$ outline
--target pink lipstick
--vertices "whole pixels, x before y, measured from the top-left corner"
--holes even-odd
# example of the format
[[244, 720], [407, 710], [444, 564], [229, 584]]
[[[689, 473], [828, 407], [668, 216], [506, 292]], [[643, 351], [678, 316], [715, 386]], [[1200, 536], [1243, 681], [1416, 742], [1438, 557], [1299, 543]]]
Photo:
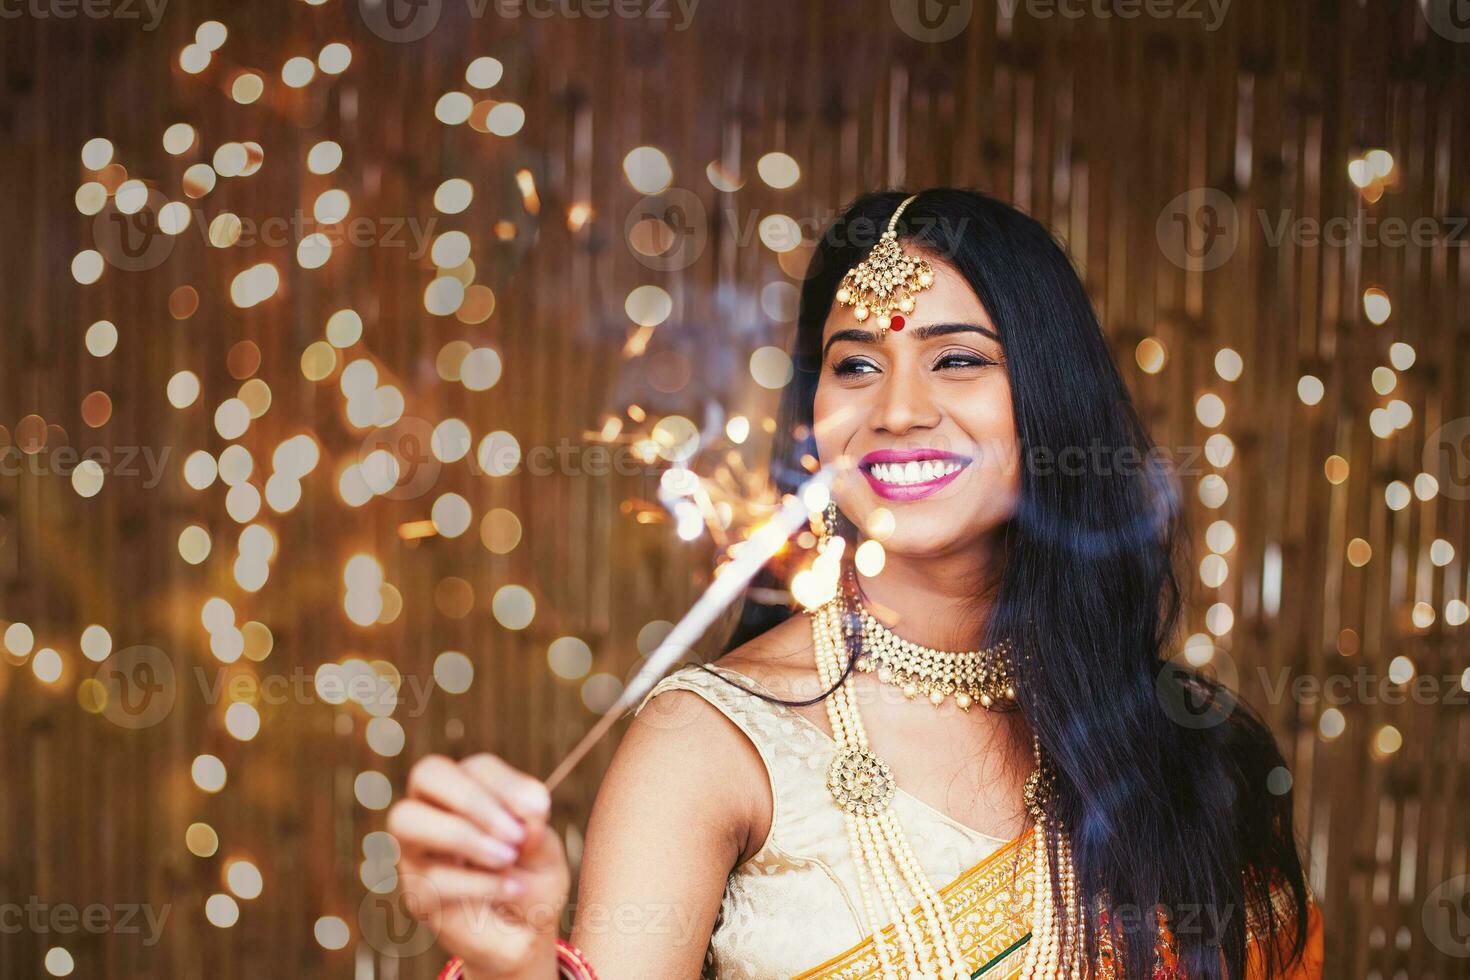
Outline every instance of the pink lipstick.
[[875, 492], [885, 499], [896, 501], [914, 501], [933, 495], [955, 480], [972, 461], [970, 457], [931, 448], [878, 450], [868, 453], [859, 462], [859, 468]]

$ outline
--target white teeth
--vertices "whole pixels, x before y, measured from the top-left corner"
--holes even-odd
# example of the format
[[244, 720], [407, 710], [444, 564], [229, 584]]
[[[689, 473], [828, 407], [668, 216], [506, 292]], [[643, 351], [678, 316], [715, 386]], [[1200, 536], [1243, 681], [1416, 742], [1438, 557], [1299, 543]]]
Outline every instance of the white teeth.
[[910, 485], [930, 482], [942, 478], [960, 470], [965, 465], [957, 461], [928, 459], [921, 462], [911, 461], [905, 464], [891, 463], [874, 464], [868, 469], [873, 477], [886, 484], [897, 485]]

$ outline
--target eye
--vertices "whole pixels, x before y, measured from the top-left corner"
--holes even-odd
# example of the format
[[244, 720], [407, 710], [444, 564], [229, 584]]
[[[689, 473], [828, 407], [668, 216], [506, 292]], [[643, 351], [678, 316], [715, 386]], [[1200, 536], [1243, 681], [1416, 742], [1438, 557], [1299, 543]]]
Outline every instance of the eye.
[[940, 355], [934, 365], [936, 370], [974, 368], [989, 366], [995, 364], [994, 360], [974, 352], [968, 351], [949, 351]]
[[852, 376], [879, 372], [877, 367], [870, 359], [855, 356], [843, 359], [833, 366], [833, 372], [838, 376]]

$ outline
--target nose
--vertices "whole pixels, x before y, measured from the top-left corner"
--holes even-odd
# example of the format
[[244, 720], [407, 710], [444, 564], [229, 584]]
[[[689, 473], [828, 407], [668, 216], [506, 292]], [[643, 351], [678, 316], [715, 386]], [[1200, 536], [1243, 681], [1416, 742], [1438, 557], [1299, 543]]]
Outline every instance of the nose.
[[903, 372], [890, 375], [882, 386], [873, 406], [870, 422], [874, 430], [892, 435], [902, 435], [914, 429], [930, 429], [939, 425], [941, 413], [924, 380]]

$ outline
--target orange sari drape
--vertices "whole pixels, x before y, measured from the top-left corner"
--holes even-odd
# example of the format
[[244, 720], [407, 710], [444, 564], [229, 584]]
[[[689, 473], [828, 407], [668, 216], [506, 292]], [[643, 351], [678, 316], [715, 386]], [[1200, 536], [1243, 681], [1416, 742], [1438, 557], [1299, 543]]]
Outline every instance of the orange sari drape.
[[[972, 980], [1012, 980], [1019, 977], [1029, 938], [1029, 912], [1032, 896], [1029, 843], [1032, 831], [1028, 831], [955, 879], [939, 892], [956, 927], [961, 949], [972, 969]], [[799, 975], [792, 980], [866, 980], [881, 977], [881, 964], [871, 935], [843, 953]], [[1323, 975], [1322, 923], [1316, 904], [1309, 902], [1305, 953], [1279, 980], [1319, 980]], [[1156, 980], [1178, 980], [1182, 977], [1172, 956], [1172, 938], [1165, 928], [1160, 941]], [[1259, 980], [1264, 974], [1264, 951], [1253, 942], [1248, 949], [1247, 980]], [[883, 930], [891, 948], [896, 948], [897, 936], [892, 923]], [[1105, 980], [1113, 974], [1104, 961], [1095, 972], [1096, 980]]]

